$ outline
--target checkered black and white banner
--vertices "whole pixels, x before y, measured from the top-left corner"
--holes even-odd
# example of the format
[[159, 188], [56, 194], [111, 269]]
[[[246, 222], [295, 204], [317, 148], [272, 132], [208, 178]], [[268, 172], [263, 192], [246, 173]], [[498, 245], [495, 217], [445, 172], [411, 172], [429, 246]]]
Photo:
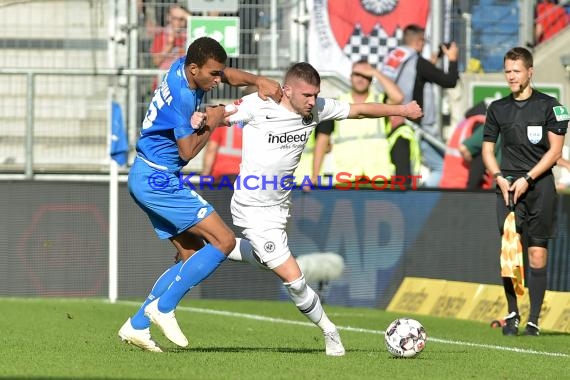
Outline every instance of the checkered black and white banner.
[[390, 51], [398, 46], [402, 41], [403, 29], [397, 28], [394, 36], [389, 36], [381, 26], [376, 25], [369, 35], [365, 35], [362, 31], [358, 24], [354, 30], [347, 44], [343, 49], [344, 53], [352, 63], [365, 58], [371, 65], [379, 68], [385, 57]]
[[393, 49], [401, 43], [404, 28], [411, 24], [416, 24], [426, 28], [429, 10], [429, 0], [401, 0], [397, 1], [389, 0], [308, 0], [307, 5], [311, 15], [308, 40], [308, 58], [310, 63], [321, 72], [334, 72], [342, 77], [349, 78], [352, 62], [364, 59], [379, 69], [385, 56]]

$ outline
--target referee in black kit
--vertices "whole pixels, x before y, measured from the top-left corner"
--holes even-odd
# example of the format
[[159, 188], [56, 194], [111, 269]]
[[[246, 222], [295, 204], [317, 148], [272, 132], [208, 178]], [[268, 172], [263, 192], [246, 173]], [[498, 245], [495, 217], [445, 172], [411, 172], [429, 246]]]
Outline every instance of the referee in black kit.
[[[515, 208], [517, 231], [527, 238], [528, 260], [530, 269], [528, 283], [530, 302], [530, 313], [524, 335], [539, 335], [538, 320], [545, 293], [547, 282], [547, 254], [548, 240], [556, 235], [556, 201], [557, 197], [554, 178], [551, 170], [561, 156], [565, 135], [570, 117], [567, 108], [563, 106], [554, 98], [534, 89], [530, 85], [533, 73], [533, 56], [526, 48], [514, 47], [504, 55], [504, 73], [512, 94], [492, 102], [487, 111], [483, 142], [482, 155], [487, 170], [494, 175], [497, 185], [497, 215], [500, 231], [508, 212], [508, 191], [512, 192]], [[503, 335], [517, 335], [520, 318], [516, 296], [511, 278], [503, 278], [509, 314], [505, 317], [506, 323], [503, 329]], [[502, 159], [500, 168], [495, 158], [494, 149], [499, 133], [502, 137], [501, 149]]]

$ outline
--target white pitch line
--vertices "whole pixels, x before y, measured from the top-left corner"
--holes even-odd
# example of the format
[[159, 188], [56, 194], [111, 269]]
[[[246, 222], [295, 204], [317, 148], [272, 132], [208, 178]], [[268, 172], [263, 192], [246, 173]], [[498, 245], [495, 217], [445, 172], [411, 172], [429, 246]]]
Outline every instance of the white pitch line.
[[[313, 323], [276, 318], [259, 315], [234, 312], [219, 310], [180, 306], [179, 306], [175, 310], [200, 313], [247, 319], [275, 323], [279, 323], [304, 326], [309, 327], [315, 327]], [[565, 353], [541, 351], [512, 347], [508, 347], [496, 345], [484, 344], [444, 339], [429, 337], [427, 341], [439, 343], [489, 349], [527, 354], [558, 357], [570, 357], [570, 355]], [[340, 330], [380, 335], [383, 335], [385, 332], [381, 330], [376, 330], [360, 328], [348, 326], [336, 326]], [[137, 305], [141, 304], [130, 301], [120, 301], [117, 303]]]

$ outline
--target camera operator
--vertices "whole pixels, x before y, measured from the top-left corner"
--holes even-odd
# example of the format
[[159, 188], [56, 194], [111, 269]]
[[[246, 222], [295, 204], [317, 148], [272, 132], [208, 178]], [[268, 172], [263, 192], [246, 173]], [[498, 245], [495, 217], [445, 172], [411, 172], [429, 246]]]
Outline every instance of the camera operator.
[[[404, 29], [403, 40], [404, 44], [391, 51], [385, 59], [383, 66], [383, 72], [397, 83], [404, 94], [403, 104], [412, 100], [417, 101], [424, 111], [424, 117], [413, 121], [420, 125], [424, 132], [442, 141], [440, 126], [436, 124], [436, 112], [432, 84], [436, 84], [444, 88], [454, 88], [459, 78], [458, 69], [458, 48], [455, 42], [441, 45], [442, 57], [446, 56], [448, 60], [448, 66], [447, 71], [439, 69], [433, 61], [437, 61], [437, 57], [432, 61], [422, 57], [421, 53], [425, 44], [425, 29], [417, 25], [409, 25]], [[443, 153], [423, 137], [420, 145], [424, 163], [430, 170], [430, 174], [425, 183], [425, 187], [438, 187], [443, 169]]]

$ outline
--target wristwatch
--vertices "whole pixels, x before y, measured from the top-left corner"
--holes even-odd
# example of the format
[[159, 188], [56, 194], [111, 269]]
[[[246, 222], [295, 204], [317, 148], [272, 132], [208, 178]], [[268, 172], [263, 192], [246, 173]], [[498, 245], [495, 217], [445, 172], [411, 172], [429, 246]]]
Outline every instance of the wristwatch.
[[531, 177], [529, 173], [528, 173], [526, 174], [525, 174], [524, 178], [527, 182], [529, 186], [529, 187], [533, 187], [535, 182], [533, 178]]
[[493, 174], [493, 176], [495, 179], [500, 176], [503, 176], [502, 172], [497, 172]]

